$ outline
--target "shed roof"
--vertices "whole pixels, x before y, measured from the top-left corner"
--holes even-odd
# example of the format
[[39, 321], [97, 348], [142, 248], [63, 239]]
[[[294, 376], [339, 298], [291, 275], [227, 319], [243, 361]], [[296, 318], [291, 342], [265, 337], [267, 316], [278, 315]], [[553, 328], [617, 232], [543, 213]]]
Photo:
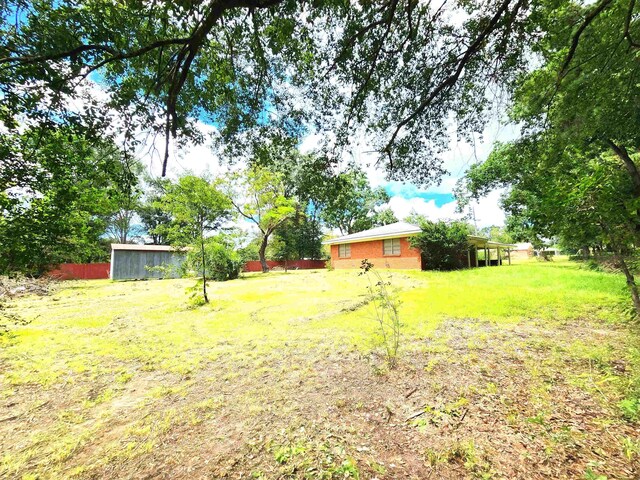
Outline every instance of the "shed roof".
[[151, 245], [129, 244], [111, 244], [111, 249], [114, 250], [144, 251], [184, 251], [186, 248], [177, 247], [169, 245]]

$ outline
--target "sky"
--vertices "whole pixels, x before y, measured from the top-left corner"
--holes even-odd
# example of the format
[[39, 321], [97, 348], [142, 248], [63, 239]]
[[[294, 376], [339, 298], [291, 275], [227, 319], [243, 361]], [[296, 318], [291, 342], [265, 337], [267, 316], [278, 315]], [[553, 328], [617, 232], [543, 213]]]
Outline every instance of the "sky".
[[[441, 180], [439, 184], [423, 189], [410, 182], [388, 181], [384, 176], [384, 172], [370, 165], [374, 164], [375, 156], [366, 145], [358, 147], [353, 154], [353, 158], [367, 173], [371, 186], [383, 186], [391, 198], [388, 205], [393, 211], [398, 219], [402, 220], [414, 211], [432, 220], [461, 218], [463, 214], [457, 212], [457, 204], [453, 195], [453, 190], [457, 182], [472, 164], [484, 161], [488, 156], [495, 141], [507, 141], [517, 137], [517, 129], [512, 125], [502, 125], [497, 120], [488, 124], [481, 137], [477, 136], [471, 144], [456, 138], [455, 132], [451, 132], [450, 149], [442, 155], [444, 168], [448, 172]], [[187, 170], [197, 174], [209, 173], [214, 176], [224, 172], [226, 167], [219, 164], [208, 142], [178, 151], [172, 150], [169, 162], [169, 175], [176, 177]], [[495, 191], [472, 205], [476, 226], [480, 228], [495, 225], [503, 225], [505, 216], [499, 205], [501, 191]], [[307, 152], [313, 150], [319, 143], [320, 138], [310, 135], [302, 140], [300, 151]], [[161, 162], [159, 157], [150, 159], [150, 169], [154, 175], [159, 175]], [[215, 127], [201, 123], [200, 128], [206, 135], [213, 132]]]

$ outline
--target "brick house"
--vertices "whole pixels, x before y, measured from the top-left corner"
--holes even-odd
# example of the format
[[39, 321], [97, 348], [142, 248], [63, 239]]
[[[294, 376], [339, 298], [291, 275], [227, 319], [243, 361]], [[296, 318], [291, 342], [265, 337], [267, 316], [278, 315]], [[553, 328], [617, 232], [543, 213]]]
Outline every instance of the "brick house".
[[[331, 246], [331, 265], [337, 269], [352, 269], [359, 268], [363, 259], [367, 259], [375, 266], [379, 268], [402, 269], [415, 269], [419, 270], [424, 268], [422, 256], [420, 250], [411, 247], [409, 238], [421, 232], [420, 227], [404, 222], [398, 222], [368, 230], [324, 241], [323, 244]], [[467, 261], [469, 267], [476, 266], [503, 265], [503, 252], [506, 252], [510, 264], [510, 249], [515, 245], [489, 241], [486, 237], [469, 236], [469, 247], [467, 251]]]

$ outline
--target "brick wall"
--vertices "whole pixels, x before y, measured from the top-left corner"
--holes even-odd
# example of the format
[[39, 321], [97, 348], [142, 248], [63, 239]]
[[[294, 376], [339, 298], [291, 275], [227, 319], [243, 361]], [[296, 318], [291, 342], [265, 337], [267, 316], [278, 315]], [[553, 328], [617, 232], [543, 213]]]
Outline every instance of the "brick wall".
[[419, 250], [411, 247], [408, 238], [400, 238], [400, 255], [392, 256], [383, 256], [383, 240], [375, 240], [364, 242], [351, 243], [351, 259], [339, 258], [338, 249], [339, 245], [331, 245], [331, 250], [332, 264], [334, 268], [339, 269], [359, 268], [363, 259], [368, 259], [376, 268], [407, 269], [421, 269], [421, 256]]

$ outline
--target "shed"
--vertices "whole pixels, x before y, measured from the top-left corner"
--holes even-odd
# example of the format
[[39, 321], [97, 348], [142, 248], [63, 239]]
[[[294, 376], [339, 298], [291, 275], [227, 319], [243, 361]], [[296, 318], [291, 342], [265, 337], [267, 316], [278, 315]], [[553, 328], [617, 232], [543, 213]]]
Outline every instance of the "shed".
[[532, 244], [528, 242], [522, 243], [515, 243], [515, 247], [512, 251], [512, 257], [518, 259], [527, 259], [533, 257], [535, 253], [534, 249]]
[[[111, 253], [110, 276], [112, 280], [146, 279], [153, 278], [180, 278], [180, 268], [186, 259], [186, 250], [167, 245], [111, 244]], [[167, 267], [160, 270], [149, 270], [154, 267]]]

